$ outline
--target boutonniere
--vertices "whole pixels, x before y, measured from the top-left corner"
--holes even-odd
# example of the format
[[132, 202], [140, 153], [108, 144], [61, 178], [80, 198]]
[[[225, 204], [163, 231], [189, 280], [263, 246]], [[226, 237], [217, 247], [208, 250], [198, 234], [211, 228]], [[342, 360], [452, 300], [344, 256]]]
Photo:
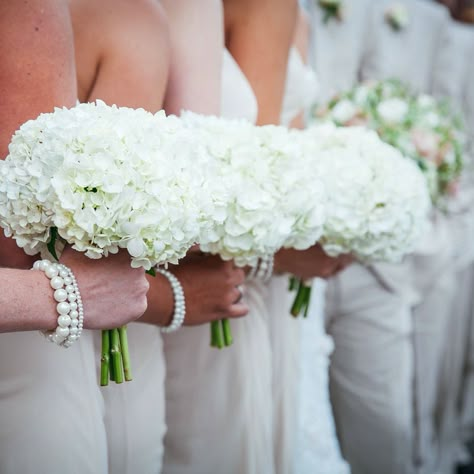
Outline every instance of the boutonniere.
[[320, 7], [324, 10], [324, 14], [323, 21], [326, 25], [331, 18], [334, 18], [341, 22], [343, 18], [343, 0], [317, 0]]
[[391, 6], [386, 10], [385, 15], [385, 20], [391, 27], [394, 31], [399, 31], [407, 27], [409, 22], [409, 17], [407, 9], [403, 4], [396, 3]]

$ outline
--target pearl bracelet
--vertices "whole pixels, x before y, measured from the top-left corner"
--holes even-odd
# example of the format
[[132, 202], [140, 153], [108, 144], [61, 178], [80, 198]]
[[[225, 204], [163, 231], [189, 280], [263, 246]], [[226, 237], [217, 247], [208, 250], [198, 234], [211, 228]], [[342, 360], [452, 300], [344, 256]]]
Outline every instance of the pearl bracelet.
[[172, 320], [169, 326], [161, 328], [161, 332], [165, 333], [169, 333], [173, 332], [177, 330], [183, 325], [185, 318], [186, 312], [185, 297], [184, 292], [182, 286], [177, 278], [170, 272], [164, 269], [156, 268], [156, 271], [162, 275], [167, 278], [171, 286], [174, 298], [174, 311]]
[[273, 274], [274, 261], [274, 257], [275, 256], [271, 255], [264, 258], [260, 259], [260, 263], [256, 276], [256, 278], [261, 279], [264, 283], [268, 282]]
[[267, 283], [273, 274], [274, 261], [274, 257], [275, 256], [271, 255], [260, 259], [259, 260], [256, 266], [252, 268], [247, 277], [248, 280], [255, 279], [259, 279]]
[[42, 271], [49, 278], [51, 286], [54, 292], [53, 296], [57, 304], [56, 308], [58, 313], [57, 323], [58, 325], [54, 331], [42, 331], [43, 334], [49, 341], [65, 348], [69, 347], [82, 336], [84, 315], [82, 300], [75, 276], [71, 270], [63, 264], [51, 262], [47, 260], [39, 260], [34, 263], [33, 270]]

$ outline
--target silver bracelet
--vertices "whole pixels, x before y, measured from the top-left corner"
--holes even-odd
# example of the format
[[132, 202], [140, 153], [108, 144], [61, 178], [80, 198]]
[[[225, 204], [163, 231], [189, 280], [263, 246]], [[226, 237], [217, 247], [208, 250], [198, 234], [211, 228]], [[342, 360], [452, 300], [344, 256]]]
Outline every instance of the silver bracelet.
[[161, 328], [161, 332], [166, 333], [170, 333], [175, 331], [179, 329], [183, 324], [185, 319], [186, 311], [185, 299], [184, 292], [182, 286], [177, 278], [170, 272], [164, 269], [156, 268], [156, 271], [165, 277], [169, 282], [171, 286], [174, 298], [174, 311], [172, 320], [170, 325]]
[[260, 258], [258, 270], [256, 274], [256, 278], [260, 279], [264, 282], [268, 282], [273, 274], [274, 261], [274, 257], [275, 256], [271, 255], [261, 259]]
[[258, 259], [258, 261], [256, 265], [252, 267], [246, 278], [248, 280], [258, 279], [263, 281], [264, 283], [268, 282], [273, 274], [274, 262], [274, 257], [275, 256], [271, 255], [266, 257]]
[[246, 277], [247, 280], [252, 280], [256, 278], [257, 273], [259, 266], [259, 260], [256, 261], [258, 262], [254, 265], [256, 266], [252, 266], [249, 272]]
[[79, 339], [83, 330], [84, 311], [80, 292], [74, 275], [71, 269], [62, 264], [51, 262], [47, 260], [39, 260], [34, 263], [33, 270], [42, 271], [50, 281], [50, 285], [53, 290], [53, 297], [57, 304], [56, 309], [58, 313], [57, 323], [58, 325], [54, 331], [42, 331], [42, 334], [50, 341], [62, 347], [67, 348]]

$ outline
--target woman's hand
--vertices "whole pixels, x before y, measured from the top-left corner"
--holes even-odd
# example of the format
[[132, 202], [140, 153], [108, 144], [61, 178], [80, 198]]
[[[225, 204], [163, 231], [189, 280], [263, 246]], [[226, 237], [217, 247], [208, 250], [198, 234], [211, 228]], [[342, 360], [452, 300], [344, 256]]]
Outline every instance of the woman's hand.
[[97, 260], [89, 259], [82, 254], [67, 247], [59, 261], [72, 269], [76, 278], [82, 298], [84, 307], [84, 327], [88, 329], [109, 329], [119, 327], [137, 319], [144, 313], [147, 307], [147, 293], [149, 286], [143, 268], [133, 269], [130, 265], [130, 257], [124, 252]]
[[343, 255], [336, 257], [329, 257], [318, 243], [308, 249], [303, 251], [291, 249], [281, 249], [275, 256], [274, 269], [275, 273], [289, 273], [303, 280], [307, 280], [317, 277], [328, 279], [344, 269], [353, 262], [354, 258], [350, 255]]
[[[186, 316], [184, 324], [188, 326], [198, 325], [225, 318], [236, 318], [244, 316], [248, 313], [248, 306], [240, 301], [242, 295], [239, 286], [244, 283], [245, 277], [243, 269], [238, 268], [231, 262], [225, 262], [217, 256], [212, 256], [195, 251], [190, 253], [176, 266], [170, 265], [168, 270], [176, 276], [182, 285], [186, 301]], [[163, 276], [157, 274], [157, 276], [148, 278], [151, 286], [148, 299], [149, 303], [148, 310], [140, 321], [165, 326], [171, 322], [174, 303], [173, 296], [169, 283]]]

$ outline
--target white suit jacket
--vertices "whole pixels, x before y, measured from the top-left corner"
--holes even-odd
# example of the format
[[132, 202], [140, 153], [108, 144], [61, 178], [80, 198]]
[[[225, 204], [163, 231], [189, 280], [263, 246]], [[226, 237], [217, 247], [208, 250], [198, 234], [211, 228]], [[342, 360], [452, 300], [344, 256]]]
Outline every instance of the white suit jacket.
[[[429, 2], [422, 0], [378, 0], [370, 11], [367, 25], [368, 33], [367, 47], [364, 55], [361, 75], [362, 79], [384, 79], [395, 77], [407, 83], [417, 92], [429, 92], [432, 86], [434, 66], [437, 52], [443, 42], [443, 33], [450, 24], [449, 12], [446, 8], [434, 2]], [[409, 23], [403, 30], [394, 31], [385, 20], [385, 14], [388, 8], [396, 3], [402, 3], [408, 11]]]
[[[430, 93], [432, 89], [436, 59], [443, 40], [443, 34], [451, 22], [448, 10], [439, 4], [422, 0], [380, 0], [374, 3], [368, 15], [367, 24], [368, 36], [360, 74], [362, 79], [378, 79], [397, 78], [408, 84], [415, 92]], [[379, 264], [372, 266], [379, 276], [388, 286], [408, 295], [418, 294], [420, 298], [436, 283], [438, 277], [450, 263], [453, 251], [453, 239], [446, 217], [435, 212], [431, 221], [430, 229], [425, 233], [414, 254], [407, 259], [412, 269], [407, 269], [406, 279], [402, 281], [390, 265]], [[403, 30], [396, 31], [385, 21], [386, 10], [395, 3], [402, 3], [408, 11], [409, 23]]]
[[366, 35], [366, 21], [367, 13], [378, 0], [345, 0], [344, 4], [345, 8], [342, 21], [332, 18], [327, 24], [323, 22], [324, 12], [315, 0], [308, 4], [308, 11], [311, 24], [310, 53], [309, 51], [310, 64], [317, 73], [320, 81], [320, 100], [325, 101], [336, 93], [351, 87], [358, 81], [361, 61], [365, 47]]

